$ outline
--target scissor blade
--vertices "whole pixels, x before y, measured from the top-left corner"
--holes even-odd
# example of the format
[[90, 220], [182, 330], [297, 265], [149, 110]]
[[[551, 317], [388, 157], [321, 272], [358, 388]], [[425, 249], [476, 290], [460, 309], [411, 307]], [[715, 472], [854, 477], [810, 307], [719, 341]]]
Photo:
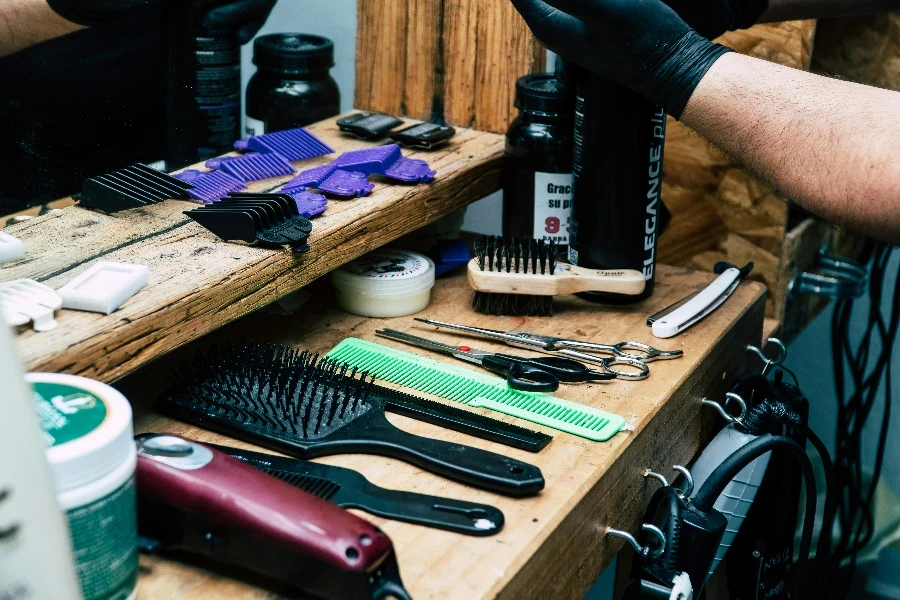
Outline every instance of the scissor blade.
[[450, 355], [460, 359], [480, 365], [483, 361], [478, 354], [488, 354], [477, 350], [464, 351], [459, 348], [396, 330], [390, 329], [376, 330], [376, 335], [387, 338]]
[[511, 345], [518, 347], [542, 347], [546, 344], [536, 339], [525, 338], [511, 333], [498, 330], [481, 328], [422, 318], [415, 318], [414, 320], [435, 326], [440, 328], [444, 328], [467, 333], [471, 335], [488, 339], [499, 340]]

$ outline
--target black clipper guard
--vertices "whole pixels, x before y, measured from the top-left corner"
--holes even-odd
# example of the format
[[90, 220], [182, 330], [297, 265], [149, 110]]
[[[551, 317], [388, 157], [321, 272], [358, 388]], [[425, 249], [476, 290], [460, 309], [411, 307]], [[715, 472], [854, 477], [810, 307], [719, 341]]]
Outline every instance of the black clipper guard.
[[191, 200], [187, 190], [193, 189], [193, 185], [145, 165], [138, 163], [103, 175], [88, 178], [84, 181], [81, 192], [77, 197], [80, 205], [101, 210], [108, 213], [155, 204], [166, 199]]
[[402, 124], [402, 120], [394, 116], [385, 114], [368, 112], [359, 112], [337, 120], [336, 123], [341, 131], [347, 133], [369, 140], [375, 140], [381, 138], [389, 131]]
[[444, 125], [440, 125], [426, 122], [417, 124], [390, 134], [390, 137], [402, 145], [407, 147], [423, 149], [432, 149], [444, 143], [452, 137], [455, 133], [455, 128]]

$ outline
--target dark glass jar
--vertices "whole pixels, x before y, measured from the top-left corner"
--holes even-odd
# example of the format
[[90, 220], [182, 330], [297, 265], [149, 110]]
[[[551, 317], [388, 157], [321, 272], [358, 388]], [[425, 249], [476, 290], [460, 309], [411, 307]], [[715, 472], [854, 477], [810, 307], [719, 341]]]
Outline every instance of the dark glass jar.
[[507, 236], [556, 240], [562, 247], [562, 257], [567, 243], [572, 191], [572, 137], [571, 108], [566, 101], [562, 86], [553, 73], [537, 73], [517, 79], [515, 105], [521, 112], [507, 130], [505, 151], [506, 165], [503, 204], [503, 234]]
[[253, 52], [253, 62], [258, 68], [248, 84], [246, 99], [246, 132], [249, 136], [303, 126], [337, 115], [340, 110], [340, 94], [336, 81], [329, 75], [329, 70], [334, 64], [334, 43], [326, 37], [308, 34], [272, 34], [255, 38]]

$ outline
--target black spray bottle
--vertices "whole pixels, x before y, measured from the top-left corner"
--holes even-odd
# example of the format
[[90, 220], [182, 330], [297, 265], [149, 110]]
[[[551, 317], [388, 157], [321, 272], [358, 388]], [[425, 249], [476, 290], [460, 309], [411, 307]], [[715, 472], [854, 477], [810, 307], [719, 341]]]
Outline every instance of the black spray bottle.
[[605, 302], [632, 302], [649, 296], [653, 292], [656, 263], [657, 239], [668, 214], [662, 206], [660, 194], [666, 122], [664, 111], [626, 88], [607, 79], [566, 63], [565, 82], [575, 79], [575, 95], [573, 157], [573, 207], [569, 238], [569, 262], [584, 267], [599, 269], [634, 269], [642, 272], [646, 279], [646, 289], [639, 297], [599, 293], [584, 293], [583, 297]]
[[202, 25], [203, 10], [216, 4], [216, 0], [197, 0], [186, 2], [181, 0], [165, 4], [164, 26], [166, 61], [166, 167], [171, 170], [214, 157], [232, 149], [232, 144], [241, 137], [241, 60], [240, 45], [233, 30], [212, 30]]

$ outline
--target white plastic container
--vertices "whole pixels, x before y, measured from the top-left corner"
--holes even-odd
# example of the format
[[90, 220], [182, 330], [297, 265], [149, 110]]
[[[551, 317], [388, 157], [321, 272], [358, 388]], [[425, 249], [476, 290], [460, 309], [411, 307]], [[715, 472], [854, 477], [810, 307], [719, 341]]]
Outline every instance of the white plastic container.
[[341, 267], [332, 272], [332, 281], [335, 288], [337, 305], [348, 312], [366, 317], [395, 317], [409, 315], [422, 311], [429, 305], [435, 278], [434, 264], [428, 257], [414, 252], [390, 249], [378, 249]]
[[136, 492], [134, 480], [136, 457], [130, 404], [119, 392], [107, 385], [90, 379], [69, 375], [30, 372], [25, 378], [33, 385], [35, 404], [44, 432], [49, 460], [59, 503], [67, 515], [75, 560], [83, 594], [86, 600], [130, 600], [136, 597], [138, 570]]
[[15, 598], [63, 600], [79, 600], [81, 595], [72, 557], [71, 544], [65, 518], [57, 502], [41, 432], [10, 329], [0, 319], [0, 404], [3, 408], [3, 415], [0, 419], [0, 598]]

